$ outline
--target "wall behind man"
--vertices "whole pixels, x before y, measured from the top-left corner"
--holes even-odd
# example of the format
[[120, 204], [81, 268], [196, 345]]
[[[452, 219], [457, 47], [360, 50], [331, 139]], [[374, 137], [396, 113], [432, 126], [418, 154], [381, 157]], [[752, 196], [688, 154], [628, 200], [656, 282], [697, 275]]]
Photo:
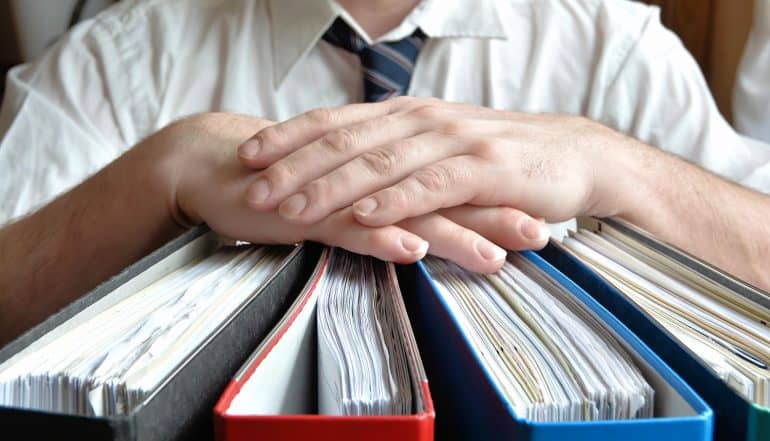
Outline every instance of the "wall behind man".
[[0, 84], [0, 98], [5, 86], [5, 75], [8, 69], [19, 62], [20, 56], [18, 48], [18, 44], [12, 21], [10, 9], [10, 2], [6, 1], [0, 1], [0, 80], [3, 80]]

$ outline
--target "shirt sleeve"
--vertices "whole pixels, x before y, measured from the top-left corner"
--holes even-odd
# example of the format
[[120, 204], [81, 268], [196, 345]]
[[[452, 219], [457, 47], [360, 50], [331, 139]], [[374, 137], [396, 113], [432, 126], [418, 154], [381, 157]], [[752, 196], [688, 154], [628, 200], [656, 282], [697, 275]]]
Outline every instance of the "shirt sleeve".
[[0, 115], [0, 181], [4, 190], [0, 196], [0, 225], [27, 213], [77, 184], [121, 154], [135, 141], [137, 129], [132, 118], [133, 104], [130, 70], [116, 43], [115, 32], [99, 20], [91, 20], [76, 27], [35, 62], [16, 67], [9, 72], [6, 84], [6, 93]]
[[770, 152], [759, 143], [746, 143], [730, 126], [721, 115], [717, 107], [698, 65], [676, 36], [661, 25], [657, 8], [648, 8], [648, 17], [636, 41], [623, 56], [615, 75], [608, 78], [605, 90], [597, 114], [592, 116], [608, 125], [683, 158], [719, 175], [760, 191], [770, 194]]

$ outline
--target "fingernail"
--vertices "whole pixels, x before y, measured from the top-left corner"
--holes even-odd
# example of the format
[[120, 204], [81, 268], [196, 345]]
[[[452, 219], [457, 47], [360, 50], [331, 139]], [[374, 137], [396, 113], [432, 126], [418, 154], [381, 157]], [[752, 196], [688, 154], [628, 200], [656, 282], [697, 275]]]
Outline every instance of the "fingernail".
[[260, 204], [267, 200], [270, 194], [270, 186], [267, 180], [263, 179], [259, 179], [251, 186], [247, 195], [247, 200], [253, 204]]
[[377, 200], [371, 197], [369, 197], [355, 203], [353, 207], [355, 214], [361, 216], [366, 216], [370, 214], [376, 210], [378, 206]]
[[416, 237], [408, 235], [401, 237], [401, 244], [404, 249], [410, 253], [418, 256], [423, 257], [427, 252], [429, 246], [428, 242], [425, 241]]
[[519, 228], [522, 235], [529, 240], [538, 241], [542, 241], [548, 238], [550, 234], [548, 228], [542, 223], [534, 219], [524, 217], [520, 223]]
[[298, 217], [300, 213], [304, 210], [307, 204], [307, 198], [303, 193], [299, 193], [292, 196], [287, 199], [281, 204], [279, 208], [279, 212], [283, 217], [291, 219]]
[[258, 140], [254, 139], [249, 139], [241, 145], [239, 151], [239, 155], [244, 158], [250, 159], [255, 158], [258, 154], [260, 150], [260, 144]]
[[503, 249], [493, 244], [483, 240], [476, 240], [475, 247], [477, 251], [485, 260], [492, 261], [496, 261], [503, 260], [507, 256], [507, 252]]

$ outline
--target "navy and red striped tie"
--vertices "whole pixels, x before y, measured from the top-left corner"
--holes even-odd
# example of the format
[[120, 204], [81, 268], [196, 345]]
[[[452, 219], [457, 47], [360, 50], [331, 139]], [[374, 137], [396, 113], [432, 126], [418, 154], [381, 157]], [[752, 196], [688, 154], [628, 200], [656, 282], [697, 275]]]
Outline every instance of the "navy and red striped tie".
[[360, 59], [363, 71], [364, 101], [369, 102], [381, 101], [407, 93], [415, 63], [426, 39], [425, 33], [418, 29], [410, 36], [399, 41], [378, 43], [374, 45], [368, 45], [342, 18], [337, 18], [328, 31], [324, 34], [323, 39], [328, 42], [358, 55]]

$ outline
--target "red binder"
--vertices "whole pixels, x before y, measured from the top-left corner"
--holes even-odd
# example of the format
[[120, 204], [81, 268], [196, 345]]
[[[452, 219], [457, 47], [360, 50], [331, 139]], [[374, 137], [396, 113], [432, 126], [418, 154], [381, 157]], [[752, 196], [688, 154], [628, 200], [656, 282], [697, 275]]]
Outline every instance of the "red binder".
[[328, 252], [324, 251], [305, 288], [280, 322], [236, 375], [221, 397], [214, 410], [214, 422], [217, 441], [267, 440], [356, 440], [375, 441], [433, 440], [435, 414], [428, 385], [405, 308], [401, 308], [403, 315], [398, 317], [406, 337], [415, 407], [413, 414], [393, 416], [334, 416], [314, 414], [317, 408], [317, 354], [315, 320], [315, 311], [319, 282], [323, 277], [328, 259]]

